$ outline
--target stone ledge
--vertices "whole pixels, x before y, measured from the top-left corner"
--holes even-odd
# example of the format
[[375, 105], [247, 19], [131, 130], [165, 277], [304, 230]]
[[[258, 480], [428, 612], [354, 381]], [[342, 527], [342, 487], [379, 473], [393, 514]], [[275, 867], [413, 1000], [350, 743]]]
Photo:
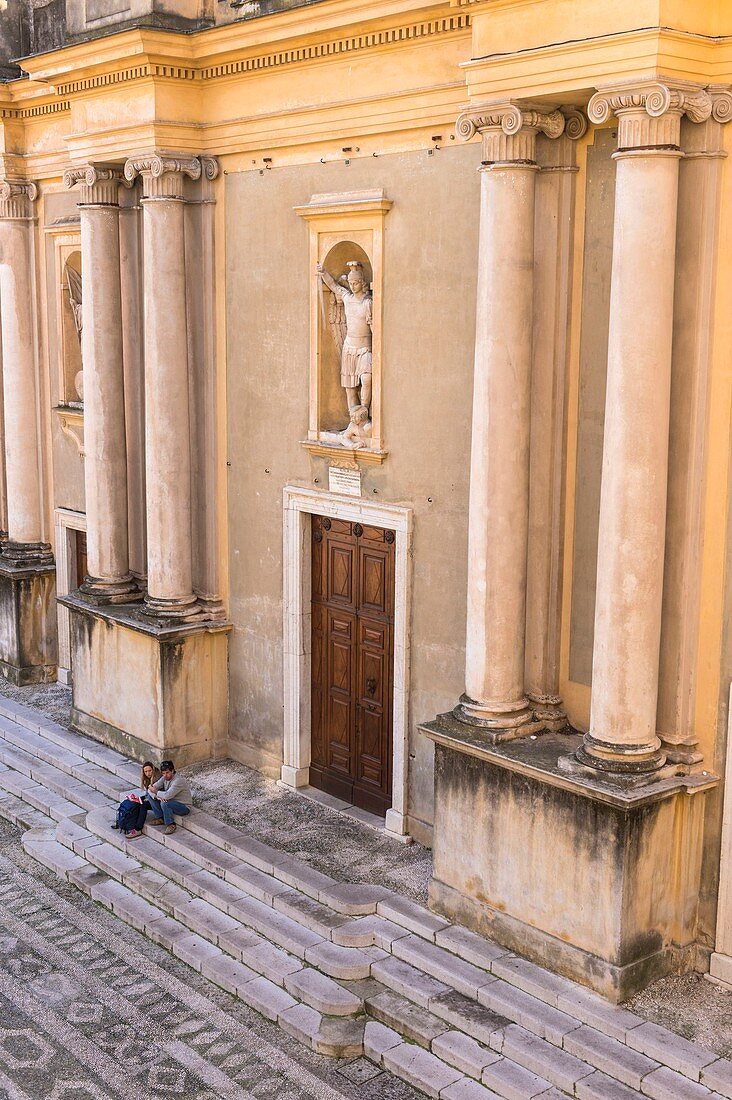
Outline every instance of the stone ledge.
[[94, 604], [76, 594], [57, 596], [57, 602], [74, 612], [93, 618], [123, 626], [140, 633], [167, 642], [174, 642], [201, 632], [214, 634], [231, 632], [233, 625], [229, 620], [207, 619], [182, 623], [163, 620], [158, 621], [144, 614], [139, 603], [100, 605]]

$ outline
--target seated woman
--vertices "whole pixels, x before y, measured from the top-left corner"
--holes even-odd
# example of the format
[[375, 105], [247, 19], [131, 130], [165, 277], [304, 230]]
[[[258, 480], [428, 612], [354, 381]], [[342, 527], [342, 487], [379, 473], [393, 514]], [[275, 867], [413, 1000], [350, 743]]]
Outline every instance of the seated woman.
[[149, 824], [165, 826], [164, 832], [169, 835], [177, 830], [173, 815], [184, 816], [188, 814], [192, 805], [192, 796], [188, 780], [176, 772], [173, 760], [163, 760], [160, 764], [162, 776], [150, 789], [148, 796], [151, 808], [155, 816], [149, 820]]
[[140, 789], [131, 792], [121, 803], [118, 809], [116, 822], [113, 827], [122, 830], [128, 839], [134, 839], [142, 835], [142, 831], [150, 804], [148, 796], [151, 787], [160, 777], [160, 773], [152, 762], [146, 760], [141, 767], [141, 782]]

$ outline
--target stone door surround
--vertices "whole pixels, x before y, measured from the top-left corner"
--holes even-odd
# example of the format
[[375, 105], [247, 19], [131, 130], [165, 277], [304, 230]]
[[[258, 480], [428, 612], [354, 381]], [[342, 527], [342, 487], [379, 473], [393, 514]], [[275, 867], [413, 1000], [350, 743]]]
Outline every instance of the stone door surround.
[[409, 638], [413, 512], [411, 508], [400, 505], [373, 502], [288, 484], [283, 491], [283, 617], [284, 639], [284, 722], [282, 783], [294, 789], [308, 784], [311, 747], [310, 661], [311, 657], [311, 566], [310, 515], [321, 515], [395, 531], [395, 584], [394, 625], [392, 807], [386, 813], [385, 826], [387, 831], [403, 837], [407, 832]]

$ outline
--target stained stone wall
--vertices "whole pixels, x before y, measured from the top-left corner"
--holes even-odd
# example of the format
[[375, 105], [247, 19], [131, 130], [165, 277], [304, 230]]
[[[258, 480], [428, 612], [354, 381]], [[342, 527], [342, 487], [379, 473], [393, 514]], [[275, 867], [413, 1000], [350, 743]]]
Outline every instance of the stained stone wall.
[[300, 443], [308, 428], [309, 284], [307, 226], [292, 210], [315, 194], [382, 187], [394, 204], [385, 222], [384, 286], [383, 416], [388, 457], [382, 467], [367, 467], [363, 477], [363, 499], [408, 504], [414, 508], [414, 536], [410, 708], [410, 811], [415, 829], [432, 820], [432, 745], [416, 732], [416, 723], [453, 706], [464, 687], [467, 530], [479, 199], [479, 147], [446, 148], [430, 156], [424, 151], [334, 163], [226, 175], [230, 598], [234, 628], [230, 643], [230, 738], [239, 758], [278, 775], [283, 739], [282, 488], [289, 482], [327, 490], [327, 462], [309, 456]]

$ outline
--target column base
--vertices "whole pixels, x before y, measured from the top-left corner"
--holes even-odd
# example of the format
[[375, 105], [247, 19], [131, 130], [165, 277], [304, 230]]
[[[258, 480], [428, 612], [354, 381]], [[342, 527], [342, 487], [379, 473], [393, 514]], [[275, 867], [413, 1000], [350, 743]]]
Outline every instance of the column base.
[[88, 602], [100, 606], [111, 604], [123, 604], [142, 600], [142, 594], [131, 574], [125, 578], [115, 581], [109, 581], [99, 578], [87, 576], [79, 590]]
[[148, 591], [144, 596], [142, 612], [148, 618], [159, 621], [192, 622], [203, 617], [204, 612], [195, 595], [181, 599], [166, 599], [152, 596]]
[[453, 709], [452, 716], [456, 721], [488, 731], [491, 740], [503, 739], [525, 735], [527, 726], [532, 724], [534, 720], [528, 700], [524, 698], [513, 704], [500, 705], [481, 703], [463, 694], [457, 706]]
[[566, 730], [569, 726], [568, 717], [563, 708], [562, 698], [557, 695], [527, 693], [527, 697], [532, 707], [534, 720], [540, 722], [545, 729], [558, 733]]
[[574, 755], [579, 765], [608, 775], [629, 776], [649, 776], [659, 772], [666, 762], [666, 757], [661, 748], [661, 741], [657, 737], [652, 745], [631, 745], [619, 746], [613, 743], [604, 741], [586, 733]]
[[172, 757], [180, 765], [213, 758], [223, 751], [228, 731], [228, 674], [227, 669], [228, 623], [173, 623], [151, 622], [138, 605], [93, 605], [75, 594], [59, 600], [70, 610], [72, 673], [72, 724], [75, 728], [137, 759]]
[[55, 565], [44, 562], [7, 560], [0, 554], [0, 672], [15, 686], [54, 682], [57, 674], [57, 625], [55, 603]]
[[477, 730], [463, 726], [460, 733], [436, 722], [419, 727], [435, 744], [435, 825], [430, 903], [432, 908], [550, 969], [592, 989], [614, 1001], [623, 1001], [657, 978], [691, 965], [695, 955], [696, 919], [702, 853], [704, 793], [718, 784], [717, 776], [677, 776], [625, 791], [596, 771], [589, 777], [562, 773], [558, 760], [576, 751], [582, 739], [576, 734], [547, 734], [535, 741], [519, 739], [495, 746], [487, 746]]
[[43, 542], [21, 543], [6, 539], [2, 543], [2, 547], [0, 551], [0, 562], [18, 565], [24, 565], [53, 566], [54, 560], [51, 545]]

